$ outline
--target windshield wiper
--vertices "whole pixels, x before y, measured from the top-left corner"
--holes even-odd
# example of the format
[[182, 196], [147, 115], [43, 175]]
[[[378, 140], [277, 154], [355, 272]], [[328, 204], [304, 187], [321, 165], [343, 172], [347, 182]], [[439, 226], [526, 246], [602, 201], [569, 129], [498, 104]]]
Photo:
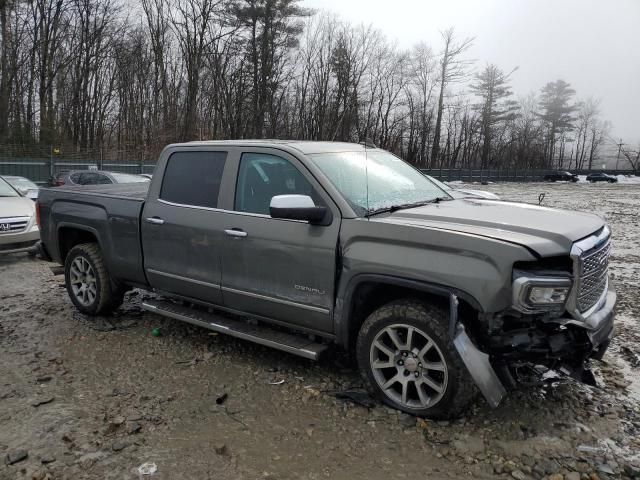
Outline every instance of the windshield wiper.
[[450, 200], [450, 198], [442, 197], [436, 197], [434, 199], [416, 202], [402, 204], [392, 205], [387, 207], [383, 207], [375, 209], [370, 210], [363, 216], [368, 217], [383, 213], [388, 213], [403, 209], [408, 209], [435, 203], [438, 203], [442, 201]]

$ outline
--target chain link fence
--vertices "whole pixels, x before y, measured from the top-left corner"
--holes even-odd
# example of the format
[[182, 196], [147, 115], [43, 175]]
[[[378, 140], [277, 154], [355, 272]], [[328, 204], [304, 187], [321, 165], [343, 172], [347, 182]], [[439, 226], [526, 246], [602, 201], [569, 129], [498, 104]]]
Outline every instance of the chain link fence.
[[64, 171], [93, 169], [126, 173], [153, 173], [158, 153], [147, 154], [137, 149], [128, 150], [108, 149], [92, 149], [79, 151], [71, 147], [58, 146], [24, 145], [0, 145], [0, 175], [13, 175], [26, 177], [39, 184], [47, 183], [48, 179], [56, 173]]

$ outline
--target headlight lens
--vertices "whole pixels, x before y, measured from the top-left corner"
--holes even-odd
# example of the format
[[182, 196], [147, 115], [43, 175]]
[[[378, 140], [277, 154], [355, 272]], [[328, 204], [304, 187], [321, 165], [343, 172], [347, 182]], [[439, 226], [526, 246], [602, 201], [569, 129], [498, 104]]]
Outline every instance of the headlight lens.
[[529, 303], [534, 305], [541, 304], [539, 305], [556, 304], [564, 304], [567, 298], [569, 291], [569, 287], [550, 287], [534, 286], [529, 289], [528, 299]]
[[561, 312], [563, 309], [569, 295], [572, 283], [570, 279], [566, 278], [560, 278], [546, 277], [531, 275], [520, 275], [513, 281], [513, 303], [515, 308], [520, 311], [527, 313], [532, 313], [544, 311], [552, 311]]

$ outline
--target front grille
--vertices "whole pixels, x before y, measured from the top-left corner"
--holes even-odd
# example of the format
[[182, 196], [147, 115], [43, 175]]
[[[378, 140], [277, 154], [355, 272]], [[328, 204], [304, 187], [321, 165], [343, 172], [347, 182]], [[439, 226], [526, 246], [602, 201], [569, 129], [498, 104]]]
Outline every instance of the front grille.
[[18, 233], [26, 229], [29, 221], [29, 217], [7, 217], [3, 218], [0, 218], [0, 235], [4, 233]]
[[607, 287], [608, 279], [608, 267], [610, 250], [611, 248], [610, 239], [607, 239], [605, 243], [583, 253], [580, 258], [579, 265], [577, 303], [578, 310], [582, 313], [593, 307], [601, 297]]

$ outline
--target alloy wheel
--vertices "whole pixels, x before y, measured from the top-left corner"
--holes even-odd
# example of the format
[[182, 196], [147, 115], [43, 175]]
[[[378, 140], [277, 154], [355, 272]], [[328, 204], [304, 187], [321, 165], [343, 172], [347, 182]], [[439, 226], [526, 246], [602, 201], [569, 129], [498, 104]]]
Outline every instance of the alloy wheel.
[[431, 337], [420, 329], [410, 325], [402, 324], [395, 324], [383, 328], [375, 337], [370, 348], [370, 363], [375, 380], [380, 388], [389, 398], [405, 407], [413, 409], [431, 408], [441, 400], [447, 388], [448, 374], [446, 362], [442, 353]]
[[95, 274], [93, 268], [88, 260], [81, 256], [77, 256], [73, 261], [70, 268], [70, 281], [73, 294], [80, 303], [85, 306], [89, 306], [94, 302], [97, 295], [97, 283]]

